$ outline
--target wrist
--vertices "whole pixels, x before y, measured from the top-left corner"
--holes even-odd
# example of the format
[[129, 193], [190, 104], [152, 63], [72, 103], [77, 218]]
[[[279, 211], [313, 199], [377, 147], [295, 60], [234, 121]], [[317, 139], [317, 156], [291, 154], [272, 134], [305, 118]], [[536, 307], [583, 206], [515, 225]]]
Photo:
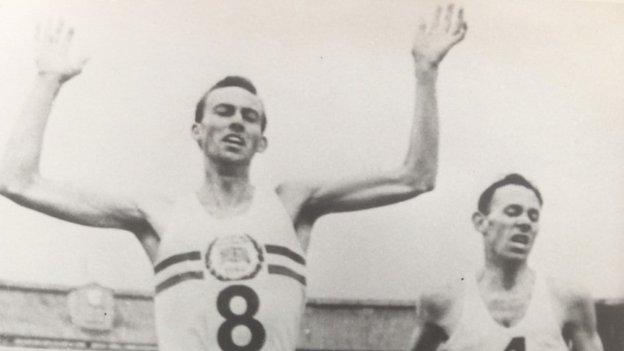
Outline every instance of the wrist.
[[415, 75], [419, 82], [429, 82], [437, 80], [438, 69], [437, 65], [431, 64], [421, 64], [417, 63], [415, 66]]
[[65, 80], [62, 75], [57, 73], [51, 72], [38, 72], [36, 79], [39, 82], [48, 85], [56, 86], [60, 86]]

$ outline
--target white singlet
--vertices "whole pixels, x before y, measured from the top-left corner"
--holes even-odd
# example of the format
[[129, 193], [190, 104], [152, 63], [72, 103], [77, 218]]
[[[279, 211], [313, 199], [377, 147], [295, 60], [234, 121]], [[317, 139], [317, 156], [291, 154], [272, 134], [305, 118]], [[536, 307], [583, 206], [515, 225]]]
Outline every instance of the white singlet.
[[256, 189], [250, 208], [241, 215], [219, 219], [208, 214], [195, 194], [180, 199], [174, 207], [170, 222], [161, 239], [155, 271], [156, 287], [155, 305], [157, 334], [160, 351], [291, 351], [295, 350], [299, 329], [299, 324], [305, 303], [305, 260], [290, 219], [274, 191]]
[[555, 316], [554, 309], [555, 300], [548, 288], [545, 281], [536, 276], [531, 299], [525, 315], [518, 323], [510, 327], [505, 327], [496, 322], [491, 316], [479, 292], [476, 279], [470, 279], [464, 291], [463, 304], [459, 321], [453, 329], [448, 341], [442, 345], [441, 350], [446, 351], [569, 351], [561, 334], [561, 327]]

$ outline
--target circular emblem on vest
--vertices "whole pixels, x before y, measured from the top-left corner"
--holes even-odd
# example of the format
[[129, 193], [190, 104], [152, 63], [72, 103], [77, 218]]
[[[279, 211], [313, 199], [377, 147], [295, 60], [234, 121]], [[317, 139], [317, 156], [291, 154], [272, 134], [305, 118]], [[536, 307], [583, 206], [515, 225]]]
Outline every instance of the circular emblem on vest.
[[257, 242], [250, 235], [245, 234], [241, 235], [235, 235], [225, 236], [217, 238], [210, 243], [207, 250], [205, 258], [205, 263], [207, 268], [212, 275], [219, 280], [224, 281], [230, 281], [250, 279], [254, 277], [260, 271], [263, 260], [263, 254]]

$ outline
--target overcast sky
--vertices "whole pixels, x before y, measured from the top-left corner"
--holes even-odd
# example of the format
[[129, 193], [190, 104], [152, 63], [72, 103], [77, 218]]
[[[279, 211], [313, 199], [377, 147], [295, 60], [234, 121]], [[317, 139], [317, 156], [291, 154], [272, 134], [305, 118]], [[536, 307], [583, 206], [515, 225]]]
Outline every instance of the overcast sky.
[[[269, 150], [255, 160], [254, 179], [269, 184], [292, 178], [325, 177], [393, 167], [403, 161], [413, 106], [414, 81], [410, 45], [418, 17], [430, 11], [432, 1], [357, 1], [108, 1], [0, 2], [0, 153], [34, 76], [32, 39], [36, 22], [51, 16], [63, 16], [76, 27], [75, 53], [92, 57], [84, 72], [65, 86], [57, 100], [47, 134], [42, 170], [47, 175], [119, 190], [137, 188], [172, 194], [192, 191], [200, 181], [202, 164], [199, 151], [189, 137], [194, 105], [204, 89], [226, 74], [240, 74], [252, 78], [265, 102], [269, 120]], [[412, 299], [424, 287], [452, 277], [482, 263], [482, 241], [469, 222], [480, 190], [508, 172], [520, 172], [539, 185], [545, 199], [541, 230], [530, 263], [540, 270], [584, 282], [597, 297], [624, 297], [624, 39], [624, 4], [562, 1], [464, 1], [469, 30], [466, 39], [448, 54], [440, 69], [438, 90], [441, 124], [441, 147], [437, 190], [396, 206], [324, 217], [315, 226], [308, 256], [309, 297]], [[151, 290], [152, 280], [149, 262], [130, 233], [81, 227], [45, 217], [0, 198], [0, 279], [74, 285], [94, 280], [116, 288]]]

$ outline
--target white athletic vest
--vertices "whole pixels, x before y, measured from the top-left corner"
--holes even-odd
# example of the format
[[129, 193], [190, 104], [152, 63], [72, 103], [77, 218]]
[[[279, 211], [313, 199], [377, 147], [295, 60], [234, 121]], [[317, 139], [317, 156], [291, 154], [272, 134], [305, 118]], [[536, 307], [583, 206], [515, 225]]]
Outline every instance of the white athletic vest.
[[479, 292], [476, 279], [471, 279], [467, 284], [463, 300], [463, 305], [459, 321], [452, 332], [448, 341], [442, 345], [441, 350], [446, 351], [569, 351], [561, 334], [561, 327], [554, 315], [554, 298], [543, 280], [537, 275], [535, 282], [530, 303], [524, 316], [518, 323], [511, 327], [507, 328], [497, 323], [491, 316]]
[[217, 220], [205, 211], [195, 194], [180, 199], [176, 204], [172, 218], [161, 240], [155, 272], [155, 292], [156, 328], [160, 351], [295, 351], [300, 319], [305, 303], [305, 260], [290, 219], [274, 191], [256, 189], [250, 208], [242, 215]]

